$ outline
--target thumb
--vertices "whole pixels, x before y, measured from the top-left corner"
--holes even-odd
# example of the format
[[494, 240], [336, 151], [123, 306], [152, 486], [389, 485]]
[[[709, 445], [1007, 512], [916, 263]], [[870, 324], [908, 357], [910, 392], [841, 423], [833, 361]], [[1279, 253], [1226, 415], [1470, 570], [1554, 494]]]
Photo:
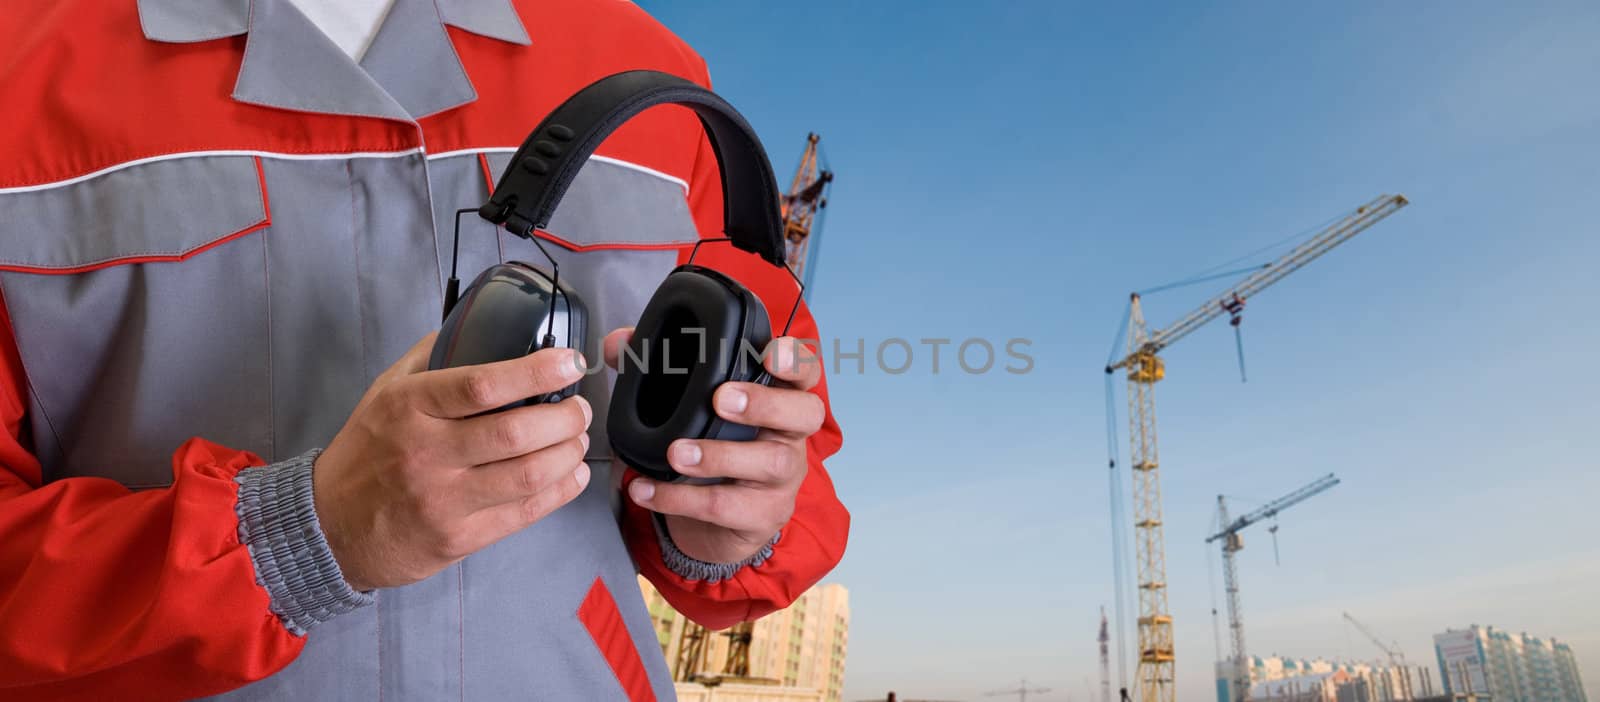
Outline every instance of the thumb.
[[603, 339], [603, 355], [605, 364], [614, 370], [618, 368], [620, 354], [623, 346], [630, 341], [634, 331], [634, 327], [624, 327], [612, 331]]

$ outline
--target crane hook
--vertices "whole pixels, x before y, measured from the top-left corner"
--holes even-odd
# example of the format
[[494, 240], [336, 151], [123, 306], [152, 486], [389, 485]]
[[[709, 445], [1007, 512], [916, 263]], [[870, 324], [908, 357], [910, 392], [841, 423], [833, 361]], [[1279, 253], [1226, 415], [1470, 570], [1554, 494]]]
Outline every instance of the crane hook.
[[1271, 534], [1274, 548], [1274, 552], [1275, 566], [1281, 566], [1281, 561], [1279, 555], [1279, 551], [1277, 533], [1279, 528], [1277, 524], [1273, 524], [1268, 530]]
[[1222, 307], [1230, 316], [1230, 324], [1233, 328], [1235, 333], [1237, 354], [1241, 379], [1241, 383], [1247, 382], [1241, 329], [1242, 319], [1242, 312], [1245, 306], [1245, 299], [1235, 292], [1230, 299], [1225, 300], [1220, 303]]

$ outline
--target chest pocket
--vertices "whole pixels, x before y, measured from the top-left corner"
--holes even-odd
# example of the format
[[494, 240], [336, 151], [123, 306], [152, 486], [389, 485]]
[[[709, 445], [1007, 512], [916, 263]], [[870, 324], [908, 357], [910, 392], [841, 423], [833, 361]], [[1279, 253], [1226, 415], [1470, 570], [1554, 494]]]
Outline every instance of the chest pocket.
[[163, 486], [171, 482], [170, 453], [187, 438], [197, 436], [270, 456], [271, 438], [265, 231], [272, 221], [261, 161], [253, 156], [196, 156], [151, 161], [58, 184], [0, 191], [0, 286], [29, 383], [28, 400], [32, 447], [44, 464], [46, 480], [80, 476], [106, 476], [131, 487]]

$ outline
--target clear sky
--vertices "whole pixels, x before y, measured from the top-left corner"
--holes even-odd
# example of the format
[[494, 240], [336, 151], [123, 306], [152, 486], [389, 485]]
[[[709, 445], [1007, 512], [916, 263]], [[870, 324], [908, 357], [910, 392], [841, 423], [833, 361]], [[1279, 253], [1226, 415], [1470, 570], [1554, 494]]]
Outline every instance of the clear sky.
[[[1600, 296], [1600, 4], [1495, 2], [1143, 4], [1059, 2], [731, 2], [653, 0], [642, 4], [708, 58], [714, 82], [760, 129], [786, 181], [809, 131], [820, 132], [836, 178], [812, 305], [828, 338], [867, 339], [869, 369], [832, 376], [833, 398], [847, 441], [829, 467], [854, 518], [850, 550], [833, 577], [853, 594], [846, 700], [883, 694], [961, 700], [1026, 679], [1056, 691], [1037, 700], [1083, 700], [1098, 672], [1094, 640], [1099, 606], [1112, 604], [1102, 367], [1128, 292], [1170, 282], [1317, 225], [1383, 192], [1404, 192], [1414, 204], [1249, 303], [1243, 328], [1251, 382], [1239, 383], [1230, 329], [1219, 321], [1168, 350], [1168, 379], [1157, 386], [1171, 606], [1176, 622], [1180, 700], [1212, 699], [1214, 649], [1206, 535], [1218, 492], [1248, 508], [1332, 471], [1345, 483], [1279, 517], [1282, 566], [1275, 566], [1265, 525], [1248, 534], [1240, 565], [1248, 637], [1253, 653], [1374, 658], [1379, 652], [1341, 621], [1347, 609], [1419, 662], [1432, 661], [1431, 634], [1477, 622], [1567, 640], [1578, 651], [1591, 698], [1600, 697], [1599, 386]], [[945, 350], [938, 375], [921, 344], [913, 371], [894, 376], [874, 369], [869, 350], [888, 338], [1032, 338], [1033, 373], [965, 375]], [[1150, 321], [1161, 327], [1219, 288], [1220, 282], [1149, 297]]]

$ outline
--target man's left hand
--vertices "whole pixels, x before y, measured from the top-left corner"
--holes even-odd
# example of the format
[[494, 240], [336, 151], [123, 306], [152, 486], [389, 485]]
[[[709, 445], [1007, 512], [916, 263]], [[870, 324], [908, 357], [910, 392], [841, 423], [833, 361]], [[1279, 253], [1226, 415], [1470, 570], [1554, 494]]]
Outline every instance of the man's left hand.
[[[629, 498], [639, 505], [662, 515], [672, 541], [686, 556], [709, 563], [735, 563], [751, 557], [772, 540], [793, 514], [797, 493], [808, 469], [806, 439], [820, 428], [826, 415], [822, 399], [809, 391], [821, 380], [822, 366], [815, 354], [793, 337], [780, 337], [767, 346], [762, 363], [773, 378], [772, 386], [743, 382], [725, 382], [714, 392], [713, 405], [718, 415], [726, 420], [760, 428], [755, 441], [679, 440], [670, 445], [667, 458], [673, 469], [688, 477], [726, 479], [715, 485], [665, 483], [640, 476], [629, 485]], [[619, 350], [631, 337], [633, 329], [620, 329], [607, 336], [603, 349], [607, 364], [616, 369]]]

